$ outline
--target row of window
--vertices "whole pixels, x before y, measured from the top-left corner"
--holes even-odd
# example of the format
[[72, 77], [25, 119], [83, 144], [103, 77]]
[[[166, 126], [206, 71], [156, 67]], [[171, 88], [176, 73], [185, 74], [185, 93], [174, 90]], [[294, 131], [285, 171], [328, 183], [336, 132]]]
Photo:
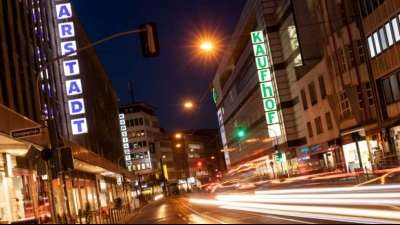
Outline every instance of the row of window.
[[360, 4], [361, 12], [363, 17], [367, 17], [370, 14], [382, 4], [385, 0], [359, 0]]
[[132, 154], [132, 160], [148, 159], [149, 157], [149, 156], [148, 152], [143, 152], [145, 153], [140, 153]]
[[126, 126], [128, 127], [143, 126], [144, 126], [144, 119], [142, 118], [135, 118], [137, 119], [126, 120]]
[[400, 42], [400, 15], [397, 15], [399, 16], [393, 18], [384, 25], [370, 35], [367, 39], [371, 58], [375, 58], [376, 57], [382, 53], [387, 49], [393, 46], [396, 42]]
[[[345, 45], [344, 48], [341, 48], [334, 52], [333, 52], [332, 56], [329, 57], [328, 63], [334, 68], [336, 75], [340, 75], [344, 73], [350, 69], [356, 66], [359, 66], [365, 63], [366, 58], [365, 57], [365, 52], [361, 40], [356, 40], [358, 41], [354, 41], [352, 45]], [[357, 49], [352, 49], [355, 48]]]
[[129, 136], [130, 138], [134, 138], [145, 137], [146, 135], [145, 131], [143, 130], [139, 131], [133, 131], [129, 132]]
[[384, 97], [386, 104], [392, 104], [392, 103], [400, 101], [400, 72], [396, 74], [394, 74], [388, 78], [382, 80], [380, 84], [381, 92], [384, 96]]
[[[317, 104], [318, 104], [318, 97], [314, 81], [308, 85], [308, 91], [310, 98], [312, 107], [313, 106]], [[327, 97], [327, 93], [324, 79], [321, 75], [318, 79], [319, 86], [320, 90], [321, 99], [325, 99]], [[309, 107], [306, 92], [305, 90], [301, 90], [301, 96], [304, 110], [307, 110]]]
[[147, 141], [141, 141], [137, 142], [129, 143], [129, 146], [131, 150], [133, 150], [147, 147], [148, 146]]
[[138, 171], [151, 169], [151, 167], [150, 163], [141, 163], [143, 164], [132, 165], [132, 170], [134, 171]]
[[[324, 131], [324, 129], [322, 119], [323, 118], [319, 117], [314, 120], [314, 121], [316, 129], [316, 134], [319, 135], [323, 133]], [[327, 112], [325, 115], [326, 126], [327, 130], [332, 130], [334, 127], [332, 118], [330, 112]], [[314, 130], [312, 124], [312, 122], [308, 122], [307, 125], [307, 127], [309, 138], [313, 138], [314, 136]]]

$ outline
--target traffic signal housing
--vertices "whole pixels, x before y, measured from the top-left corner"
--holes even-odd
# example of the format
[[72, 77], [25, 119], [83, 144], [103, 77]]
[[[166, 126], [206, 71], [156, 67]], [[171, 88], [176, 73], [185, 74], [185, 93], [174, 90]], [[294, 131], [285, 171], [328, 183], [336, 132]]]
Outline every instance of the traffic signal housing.
[[152, 57], [156, 57], [160, 55], [160, 48], [158, 36], [157, 27], [155, 23], [147, 23], [140, 26], [138, 28], [143, 30], [140, 34], [141, 45], [142, 47], [143, 56], [147, 58]]

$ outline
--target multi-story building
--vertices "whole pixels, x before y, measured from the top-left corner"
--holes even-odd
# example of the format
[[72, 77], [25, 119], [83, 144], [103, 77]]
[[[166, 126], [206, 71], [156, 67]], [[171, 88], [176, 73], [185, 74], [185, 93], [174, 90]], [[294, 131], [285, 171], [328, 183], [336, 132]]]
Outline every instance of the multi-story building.
[[[94, 211], [109, 207], [116, 198], [120, 197], [128, 201], [127, 195], [117, 183], [118, 178], [125, 175], [129, 178], [130, 174], [115, 163], [116, 159], [123, 154], [119, 129], [117, 96], [94, 50], [90, 50], [58, 60], [53, 60], [74, 50], [75, 43], [80, 47], [87, 45], [89, 41], [71, 6], [69, 1], [23, 1], [5, 0], [0, 2], [0, 143], [0, 150], [4, 167], [0, 175], [1, 188], [0, 203], [2, 222], [12, 222], [35, 218], [49, 218], [51, 215], [49, 203], [55, 208], [53, 220], [67, 215], [72, 220], [83, 220], [79, 216], [89, 207]], [[49, 182], [49, 175], [46, 169], [38, 151], [50, 147], [54, 150], [61, 147], [72, 147], [73, 158], [63, 158], [63, 162], [71, 169], [61, 177], [53, 173], [53, 182]], [[23, 138], [13, 138], [10, 131], [40, 126], [42, 132], [36, 136]], [[80, 104], [82, 98], [85, 102]], [[53, 190], [51, 195], [49, 190]]]
[[[321, 55], [320, 49], [313, 47], [319, 44], [317, 26], [306, 5], [301, 1], [290, 1], [248, 0], [246, 4], [232, 38], [217, 70], [214, 82], [214, 94], [217, 106], [222, 138], [227, 164], [232, 167], [249, 162], [254, 162], [261, 174], [271, 174], [277, 171], [282, 174], [288, 173], [297, 164], [296, 153], [298, 148], [307, 144], [307, 132], [303, 128], [306, 122], [297, 118], [298, 112], [304, 110], [300, 103], [299, 94], [300, 90], [294, 85], [298, 79], [305, 67], [311, 67], [320, 61]], [[246, 136], [245, 141], [237, 137], [238, 130], [245, 130]], [[277, 151], [282, 153], [283, 160], [280, 164], [275, 155]]]
[[371, 79], [376, 84], [377, 96], [381, 118], [379, 126], [383, 152], [376, 160], [380, 165], [379, 160], [385, 164], [391, 164], [398, 165], [400, 158], [399, 134], [400, 134], [399, 122], [400, 110], [399, 112], [400, 89], [399, 83], [400, 79], [399, 73], [400, 69], [399, 47], [400, 45], [400, 2], [393, 0], [386, 0], [376, 1], [366, 0], [364, 1], [359, 1], [358, 8], [360, 16], [362, 31], [365, 45], [368, 46], [370, 63], [370, 72], [372, 75]]
[[172, 135], [175, 151], [174, 153], [176, 161], [182, 162], [179, 167], [182, 174], [180, 178], [183, 179], [190, 179], [193, 185], [195, 180], [199, 180], [203, 185], [212, 182], [218, 179], [220, 174], [226, 170], [224, 158], [221, 148], [220, 137], [217, 130], [211, 129], [204, 129], [202, 130], [195, 130], [191, 131], [177, 132]]
[[159, 146], [159, 142], [161, 135], [158, 119], [155, 114], [155, 109], [154, 107], [144, 103], [135, 103], [130, 105], [120, 106], [120, 113], [125, 114], [125, 117], [128, 134], [129, 144], [129, 148], [131, 152], [131, 170], [142, 177], [145, 180], [152, 180], [159, 175], [158, 166], [160, 161]]

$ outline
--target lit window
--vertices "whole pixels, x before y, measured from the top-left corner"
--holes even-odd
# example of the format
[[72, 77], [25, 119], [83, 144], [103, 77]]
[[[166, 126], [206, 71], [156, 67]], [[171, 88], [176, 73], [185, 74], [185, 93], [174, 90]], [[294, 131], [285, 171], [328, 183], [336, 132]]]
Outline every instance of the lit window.
[[386, 34], [388, 41], [389, 46], [392, 46], [394, 43], [393, 35], [392, 30], [390, 23], [388, 23], [385, 25], [386, 33]]
[[376, 49], [376, 53], [379, 54], [382, 52], [382, 49], [380, 45], [380, 41], [378, 35], [378, 34], [376, 31], [373, 35]]
[[394, 18], [393, 20], [392, 18], [392, 25], [395, 38], [396, 42], [399, 42], [400, 40], [400, 34], [399, 25], [397, 19], [398, 18]]
[[386, 50], [388, 48], [388, 44], [386, 38], [386, 33], [384, 29], [385, 28], [380, 28], [379, 31], [380, 40], [382, 48], [382, 50]]
[[370, 53], [371, 58], [374, 58], [376, 55], [374, 44], [372, 36], [368, 38], [368, 41]]

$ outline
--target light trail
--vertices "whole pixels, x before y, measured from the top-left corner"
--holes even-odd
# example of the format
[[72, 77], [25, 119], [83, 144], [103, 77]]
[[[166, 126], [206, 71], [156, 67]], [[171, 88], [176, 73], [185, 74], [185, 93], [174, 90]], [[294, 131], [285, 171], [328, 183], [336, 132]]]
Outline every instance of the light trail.
[[342, 221], [337, 219], [337, 216], [345, 218], [351, 217], [352, 218], [363, 218], [364, 222], [370, 222], [374, 223], [378, 220], [382, 221], [383, 219], [387, 224], [388, 220], [392, 222], [397, 221], [398, 224], [400, 220], [400, 214], [396, 211], [383, 210], [365, 209], [348, 208], [340, 207], [325, 207], [315, 206], [293, 205], [282, 205], [266, 204], [252, 203], [232, 202], [212, 200], [191, 199], [190, 202], [194, 204], [208, 205], [212, 205], [220, 207], [227, 207], [239, 209], [247, 212], [250, 208], [254, 213], [254, 210], [268, 210], [269, 214], [276, 214], [272, 212], [278, 211], [285, 212], [285, 216], [292, 216], [292, 213], [306, 213], [319, 216], [324, 215], [326, 220], [327, 215], [332, 215], [336, 218], [335, 221]]
[[364, 218], [352, 217], [339, 216], [331, 215], [323, 215], [308, 213], [299, 213], [293, 212], [289, 214], [287, 213], [289, 212], [274, 210], [267, 210], [250, 208], [232, 207], [223, 206], [220, 208], [224, 209], [240, 211], [257, 213], [271, 215], [287, 216], [294, 217], [310, 219], [314, 219], [324, 221], [334, 221], [348, 223], [374, 224], [396, 224], [399, 222], [397, 221], [377, 219], [368, 218], [368, 219]]
[[323, 199], [309, 199], [311, 198], [294, 199], [287, 197], [277, 198], [275, 199], [263, 198], [259, 196], [242, 195], [238, 196], [234, 195], [235, 196], [217, 196], [217, 200], [221, 201], [230, 202], [253, 202], [257, 203], [280, 204], [293, 204], [316, 205], [344, 205], [348, 206], [361, 205], [378, 206], [382, 206], [382, 204], [391, 205], [400, 205], [400, 199], [393, 200], [391, 199], [351, 199], [353, 198], [345, 199], [334, 199], [336, 198], [331, 199], [327, 198]]
[[285, 190], [267, 191], [258, 191], [254, 193], [257, 195], [268, 195], [281, 194], [312, 193], [327, 193], [348, 192], [361, 191], [359, 192], [366, 191], [383, 191], [383, 190], [387, 191], [391, 190], [396, 191], [400, 190], [400, 185], [388, 185], [386, 186], [375, 186], [355, 187], [333, 188], [322, 188], [300, 189], [289, 189]]

